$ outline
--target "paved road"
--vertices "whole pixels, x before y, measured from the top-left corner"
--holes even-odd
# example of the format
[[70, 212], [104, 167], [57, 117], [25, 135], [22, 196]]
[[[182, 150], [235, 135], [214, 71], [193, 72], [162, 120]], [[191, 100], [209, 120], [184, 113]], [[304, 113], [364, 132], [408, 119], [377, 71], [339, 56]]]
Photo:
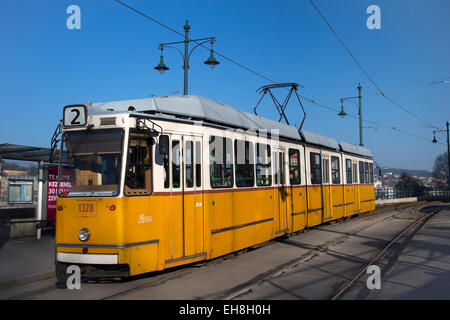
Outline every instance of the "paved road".
[[369, 291], [363, 282], [360, 282], [351, 289], [347, 294], [343, 296], [343, 299], [380, 299], [384, 300], [393, 299], [450, 299], [450, 209], [447, 205], [447, 210], [442, 211], [434, 217], [416, 234], [400, 248], [394, 257], [390, 256], [385, 257], [379, 264], [381, 268], [381, 289]]
[[34, 274], [48, 272], [54, 270], [55, 250], [55, 243], [54, 236], [48, 235], [44, 235], [39, 241], [34, 238], [25, 238], [9, 239], [0, 249], [0, 284], [9, 281]]
[[[35, 283], [27, 288], [19, 288], [9, 291], [7, 296], [0, 294], [0, 298], [12, 297], [30, 299], [220, 299], [228, 298], [245, 299], [329, 299], [341, 284], [360, 269], [366, 260], [373, 256], [400, 231], [416, 219], [426, 213], [419, 212], [417, 208], [411, 207], [394, 212], [390, 211], [376, 214], [368, 214], [339, 223], [328, 224], [294, 236], [273, 241], [257, 249], [215, 260], [204, 265], [191, 266], [131, 279], [125, 282], [116, 282], [112, 281], [89, 283], [82, 283], [81, 290], [56, 289], [54, 280], [48, 280]], [[22, 294], [35, 290], [33, 294]]]

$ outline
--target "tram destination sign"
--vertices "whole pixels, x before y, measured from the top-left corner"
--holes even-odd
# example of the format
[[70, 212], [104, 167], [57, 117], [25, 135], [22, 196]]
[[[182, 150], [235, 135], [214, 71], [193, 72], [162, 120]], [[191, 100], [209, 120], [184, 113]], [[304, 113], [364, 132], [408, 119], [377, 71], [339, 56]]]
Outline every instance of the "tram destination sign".
[[63, 123], [64, 127], [74, 127], [85, 126], [87, 122], [87, 109], [85, 105], [69, 105], [64, 107], [63, 116]]

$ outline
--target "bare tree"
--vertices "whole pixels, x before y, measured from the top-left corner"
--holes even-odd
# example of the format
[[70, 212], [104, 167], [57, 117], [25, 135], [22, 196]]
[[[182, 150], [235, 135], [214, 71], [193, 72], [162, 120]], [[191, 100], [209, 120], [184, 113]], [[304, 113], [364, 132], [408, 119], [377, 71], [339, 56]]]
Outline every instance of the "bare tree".
[[448, 167], [448, 153], [446, 152], [444, 153], [439, 155], [435, 160], [432, 173], [432, 177], [433, 177], [442, 181], [441, 185], [439, 186], [444, 186], [444, 183], [448, 185], [448, 174], [449, 176]]
[[395, 189], [397, 190], [405, 196], [417, 196], [422, 195], [424, 188], [424, 187], [420, 181], [416, 178], [404, 172], [402, 172], [399, 179], [395, 185]]

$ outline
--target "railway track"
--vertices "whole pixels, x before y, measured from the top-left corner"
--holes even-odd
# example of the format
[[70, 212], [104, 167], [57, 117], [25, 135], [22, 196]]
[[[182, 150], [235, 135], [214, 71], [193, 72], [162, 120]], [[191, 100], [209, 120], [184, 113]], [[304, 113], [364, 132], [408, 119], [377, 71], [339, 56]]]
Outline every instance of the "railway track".
[[336, 293], [330, 300], [336, 300], [343, 296], [343, 295], [362, 275], [366, 273], [367, 269], [381, 258], [398, 240], [404, 236], [411, 230], [417, 226], [419, 226], [419, 228], [416, 228], [413, 232], [414, 235], [420, 228], [420, 227], [433, 217], [433, 216], [440, 211], [440, 210], [428, 215], [424, 216], [417, 219], [415, 221], [405, 228], [391, 241], [378, 253], [364, 265], [358, 273], [344, 284]]
[[[343, 296], [362, 275], [366, 273], [367, 268], [376, 262], [400, 239], [408, 234], [411, 237], [420, 230], [422, 226], [436, 214], [448, 206], [435, 206], [431, 212], [426, 212], [402, 230], [385, 246], [372, 258], [365, 262], [359, 271], [344, 283], [333, 295], [330, 299], [336, 300]], [[298, 259], [280, 267], [261, 277], [232, 290], [219, 298], [225, 300], [231, 300], [242, 297], [245, 298], [245, 295], [254, 291], [264, 284], [281, 275], [292, 270], [301, 264], [306, 263], [318, 255], [318, 252], [325, 252], [329, 250], [328, 245], [326, 244], [313, 248], [307, 253]], [[394, 213], [385, 217], [377, 223], [393, 218], [399, 218], [399, 216], [417, 211], [417, 207], [406, 206], [401, 208]], [[357, 234], [372, 225], [367, 225], [347, 233], [347, 236], [352, 236]], [[357, 218], [365, 218], [364, 215]], [[338, 238], [334, 242], [342, 240]]]
[[[259, 274], [249, 281], [243, 283], [217, 295], [212, 299], [225, 300], [230, 300], [242, 297], [258, 289], [258, 287], [271, 280], [314, 259], [318, 255], [322, 253], [332, 253], [332, 247], [338, 243], [341, 243], [350, 237], [357, 235], [366, 229], [370, 227], [390, 219], [414, 219], [414, 221], [405, 228], [369, 261], [362, 259], [358, 262], [363, 266], [356, 275], [353, 276], [335, 292], [332, 298], [338, 299], [361, 276], [368, 266], [381, 256], [402, 236], [431, 218], [438, 210], [426, 213], [419, 212], [420, 206], [406, 206], [402, 207], [398, 207], [396, 211], [383, 217], [379, 217], [376, 213], [372, 213], [360, 215], [353, 219], [346, 220], [341, 223], [345, 224], [357, 220], [368, 220], [367, 223], [363, 223], [359, 226], [337, 237], [330, 241], [322, 243], [317, 246], [311, 246], [309, 250], [304, 254], [294, 259], [275, 268]], [[231, 257], [243, 253], [239, 252], [204, 263], [158, 273], [151, 277], [139, 277], [125, 281], [115, 281], [104, 283], [99, 283], [99, 281], [92, 283], [92, 279], [86, 279], [82, 282], [88, 290], [93, 290], [98, 287], [103, 292], [96, 295], [96, 299], [119, 299], [126, 298], [131, 294], [135, 295], [150, 288], [157, 288], [167, 282], [173, 280], [181, 279], [195, 270], [200, 266], [212, 267], [214, 264], [218, 264]], [[56, 289], [53, 284], [45, 288], [13, 297], [13, 299], [38, 299], [44, 294]], [[289, 242], [290, 238], [282, 239], [274, 240], [280, 242]], [[320, 230], [327, 227], [325, 225], [311, 230]], [[107, 290], [110, 283], [111, 290]]]

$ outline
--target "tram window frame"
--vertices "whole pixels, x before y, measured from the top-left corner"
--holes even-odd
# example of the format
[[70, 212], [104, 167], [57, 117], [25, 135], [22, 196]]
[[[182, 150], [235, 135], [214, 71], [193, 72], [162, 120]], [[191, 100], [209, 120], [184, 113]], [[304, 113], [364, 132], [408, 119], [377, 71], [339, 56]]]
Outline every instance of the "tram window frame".
[[272, 184], [272, 171], [271, 173], [272, 161], [271, 146], [268, 144], [260, 143], [256, 143], [256, 171], [255, 176], [256, 180], [256, 184], [258, 187], [271, 186]]
[[322, 175], [323, 173], [322, 182], [324, 184], [329, 184], [330, 182], [330, 158], [328, 157], [322, 157]]
[[366, 184], [369, 184], [370, 183], [369, 176], [368, 162], [365, 162], [364, 165], [365, 181]]
[[[171, 148], [170, 146], [169, 148], [170, 151], [166, 154], [162, 156], [163, 161], [164, 183], [164, 188], [167, 189], [170, 187], [170, 166], [171, 152]], [[169, 141], [169, 147], [170, 145], [170, 143]]]
[[195, 175], [196, 187], [201, 187], [202, 183], [202, 149], [201, 143], [200, 141], [196, 141], [195, 144]]
[[[311, 184], [322, 184], [322, 156], [318, 153], [314, 152], [310, 152], [310, 174]], [[318, 158], [318, 164], [317, 161], [316, 161]]]
[[360, 184], [364, 184], [365, 182], [364, 166], [364, 162], [360, 161], [359, 162], [359, 182]]
[[286, 185], [285, 184], [285, 155], [284, 151], [280, 151], [279, 154], [279, 159], [278, 163], [279, 169], [279, 184], [282, 186]]
[[184, 173], [185, 179], [185, 186], [186, 188], [190, 188], [194, 187], [194, 144], [192, 140], [185, 140], [185, 147], [184, 151], [185, 157], [185, 175]]
[[[59, 188], [58, 197], [92, 197], [97, 196], [99, 192], [105, 197], [114, 197], [118, 196], [123, 188], [122, 166], [124, 153], [126, 158], [127, 151], [124, 147], [125, 130], [122, 128], [102, 129], [92, 130], [78, 130], [65, 132], [62, 136], [62, 150], [68, 154], [68, 173], [71, 184], [71, 188]], [[83, 171], [89, 169], [90, 173], [94, 173], [98, 176], [101, 166], [93, 167], [91, 163], [89, 168], [84, 167], [88, 164], [85, 162], [95, 155], [103, 160], [103, 156], [106, 156], [116, 154], [117, 161], [114, 165], [116, 172], [114, 173], [117, 178], [117, 183], [110, 185], [103, 184], [103, 172], [101, 173], [102, 179], [102, 184], [92, 184], [91, 179]]]
[[369, 163], [369, 183], [372, 184], [374, 183], [373, 166], [373, 163]]
[[[236, 139], [234, 141], [235, 171], [235, 180], [236, 186], [240, 188], [245, 187], [253, 187], [255, 184], [255, 172], [254, 149], [253, 142]], [[242, 151], [244, 152], [242, 157]]]
[[[149, 138], [145, 134], [138, 132], [134, 132], [130, 130], [127, 152], [127, 159], [125, 175], [124, 190], [125, 196], [147, 196], [153, 194], [153, 147], [154, 143], [149, 143]], [[134, 178], [135, 184], [133, 187], [130, 183], [130, 179]], [[140, 174], [140, 178], [136, 176]], [[144, 145], [142, 146], [142, 141]]]
[[[332, 184], [341, 184], [340, 165], [340, 158], [336, 156], [331, 156], [331, 168]], [[333, 164], [336, 160], [337, 162], [337, 167], [333, 168]]]
[[346, 166], [346, 183], [349, 184], [353, 183], [352, 178], [353, 178], [352, 165], [352, 161], [351, 159], [347, 159], [345, 160]]
[[[296, 149], [291, 149], [290, 147], [289, 152], [289, 177], [290, 185], [300, 185], [301, 183], [301, 173], [300, 154], [300, 150]], [[292, 156], [296, 154], [297, 156], [297, 164], [293, 163], [292, 160]]]
[[275, 151], [271, 154], [273, 154], [274, 164], [273, 166], [274, 170], [274, 179], [273, 181], [274, 185], [278, 185], [283, 186], [285, 185], [285, 171], [284, 164], [285, 166], [284, 159], [285, 156], [284, 151], [279, 150], [281, 151]]
[[[181, 144], [180, 140], [176, 139], [175, 138], [172, 142], [171, 155], [172, 153], [172, 168], [171, 172], [172, 178], [172, 188], [176, 188], [177, 189], [181, 187]], [[177, 183], [179, 185], [174, 185]]]
[[354, 181], [351, 183], [355, 184], [358, 184], [358, 166], [357, 161], [352, 161], [353, 175], [352, 174], [353, 178], [352, 180]]
[[[231, 138], [226, 138], [219, 136], [215, 136], [211, 135], [209, 139], [210, 168], [210, 183], [212, 188], [232, 188], [234, 185], [234, 176], [233, 153], [233, 146]], [[215, 177], [216, 173], [220, 173], [220, 177]], [[220, 163], [215, 162], [218, 158]], [[222, 148], [218, 148], [219, 145]], [[229, 176], [226, 178], [224, 177]]]

